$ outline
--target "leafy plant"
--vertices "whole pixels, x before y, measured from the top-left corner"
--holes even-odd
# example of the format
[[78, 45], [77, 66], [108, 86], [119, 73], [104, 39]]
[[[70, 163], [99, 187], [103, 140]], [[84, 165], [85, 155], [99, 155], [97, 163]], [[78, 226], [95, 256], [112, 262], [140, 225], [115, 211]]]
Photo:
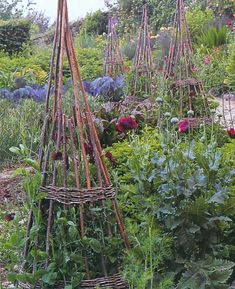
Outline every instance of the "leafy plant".
[[120, 76], [115, 79], [110, 78], [112, 77], [107, 76], [103, 76], [91, 82], [85, 82], [85, 88], [88, 93], [95, 97], [102, 97], [107, 101], [119, 101], [125, 92], [123, 90], [126, 85], [125, 83], [124, 76]]
[[227, 85], [233, 90], [231, 91], [235, 91], [235, 51], [233, 50], [232, 50], [228, 58], [228, 63], [226, 69], [227, 75], [224, 82]]
[[218, 47], [222, 45], [225, 45], [227, 41], [228, 30], [226, 26], [221, 26], [217, 27], [211, 26], [208, 30], [203, 32], [202, 34], [197, 37], [197, 41], [198, 45], [204, 45], [205, 47], [212, 48]]
[[213, 11], [208, 9], [204, 11], [199, 8], [200, 7], [195, 7], [195, 8], [188, 11], [186, 15], [187, 21], [189, 27], [190, 33], [192, 36], [193, 40], [197, 40], [195, 39], [199, 36], [197, 35], [201, 35], [210, 22], [212, 22], [214, 18], [214, 14]]
[[235, 263], [224, 260], [213, 259], [209, 257], [207, 259], [202, 261], [192, 262], [187, 265], [187, 271], [183, 275], [181, 279], [176, 288], [181, 289], [196, 289], [200, 288], [211, 289], [224, 289], [228, 288], [226, 284], [228, 280], [232, 273], [232, 269], [235, 265]]

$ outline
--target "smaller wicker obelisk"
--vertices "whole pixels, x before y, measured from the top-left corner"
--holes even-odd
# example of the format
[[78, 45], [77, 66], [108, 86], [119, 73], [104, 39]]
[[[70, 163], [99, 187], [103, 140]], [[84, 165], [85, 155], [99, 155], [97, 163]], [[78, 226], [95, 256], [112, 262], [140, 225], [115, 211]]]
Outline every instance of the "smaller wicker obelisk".
[[139, 32], [137, 44], [132, 70], [133, 75], [132, 84], [132, 96], [148, 95], [150, 96], [153, 90], [153, 84], [152, 86], [153, 76], [153, 61], [151, 47], [150, 33], [149, 30], [148, 18], [147, 3], [143, 7], [143, 11], [140, 29], [139, 28]]
[[110, 16], [109, 17], [108, 23], [108, 27], [107, 44], [105, 49], [104, 70], [104, 74], [113, 78], [115, 78], [124, 73], [124, 66], [123, 57], [119, 46], [119, 42], [116, 30], [117, 21], [116, 17]]
[[195, 115], [202, 116], [207, 114], [207, 107], [208, 107], [202, 83], [202, 82], [194, 77], [196, 69], [192, 62], [193, 52], [191, 39], [189, 30], [186, 19], [184, 3], [183, 0], [176, 0], [176, 9], [169, 53], [164, 72], [165, 77], [169, 82], [173, 91], [174, 98], [179, 104], [179, 114], [184, 115], [187, 111], [194, 110]]

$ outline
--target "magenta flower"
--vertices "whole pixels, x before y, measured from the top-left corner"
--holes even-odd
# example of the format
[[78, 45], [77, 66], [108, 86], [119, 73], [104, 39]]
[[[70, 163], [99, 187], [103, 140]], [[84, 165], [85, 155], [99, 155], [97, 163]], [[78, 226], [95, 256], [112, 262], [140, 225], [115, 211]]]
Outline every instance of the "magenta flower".
[[233, 128], [231, 128], [227, 130], [227, 132], [230, 138], [235, 139], [235, 129]]
[[124, 131], [129, 130], [136, 129], [137, 128], [137, 124], [136, 120], [134, 116], [129, 116], [127, 117], [123, 117], [119, 119], [117, 124], [116, 127], [117, 131], [122, 132], [126, 132]]
[[188, 120], [181, 120], [178, 124], [178, 129], [179, 133], [183, 134], [184, 133], [188, 132], [189, 128], [189, 124]]
[[210, 65], [211, 63], [211, 58], [212, 57], [209, 56], [205, 57], [204, 62], [205, 65]]
[[227, 26], [233, 26], [233, 22], [232, 21], [228, 21], [227, 24]]

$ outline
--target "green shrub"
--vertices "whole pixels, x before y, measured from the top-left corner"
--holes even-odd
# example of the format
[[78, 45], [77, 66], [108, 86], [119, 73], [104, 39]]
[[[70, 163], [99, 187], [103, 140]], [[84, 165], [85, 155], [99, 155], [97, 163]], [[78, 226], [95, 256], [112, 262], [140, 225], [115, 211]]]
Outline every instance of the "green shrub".
[[[195, 67], [197, 67], [197, 72], [195, 73], [198, 79], [202, 80], [206, 92], [212, 89], [213, 95], [220, 95], [225, 88], [224, 81], [224, 77], [221, 76], [226, 75], [227, 55], [226, 51], [219, 49], [215, 49], [211, 50], [204, 48], [206, 47], [202, 47], [197, 50], [195, 56]], [[205, 64], [205, 60], [207, 57], [210, 60], [208, 64]]]
[[29, 56], [24, 55], [24, 53], [20, 53], [18, 56], [14, 56], [10, 57], [5, 54], [0, 55], [0, 88], [12, 88], [14, 85], [14, 81], [16, 77], [24, 76], [26, 80], [29, 84], [41, 83], [45, 83], [47, 79], [47, 75], [49, 71], [50, 59], [50, 49], [44, 49], [35, 52], [35, 53]]
[[85, 29], [81, 29], [78, 39], [78, 44], [80, 48], [96, 48], [97, 43], [96, 42], [96, 37], [92, 34], [88, 34], [86, 30]]
[[232, 50], [228, 58], [228, 63], [226, 69], [227, 75], [224, 82], [225, 82], [225, 84], [229, 86], [234, 92], [235, 90], [235, 50]]
[[96, 12], [91, 13], [86, 16], [82, 24], [81, 28], [86, 30], [88, 34], [91, 34], [100, 35], [107, 31], [108, 19], [108, 12], [102, 12], [101, 10], [97, 10]]
[[28, 43], [30, 39], [30, 29], [31, 25], [30, 21], [24, 20], [12, 20], [8, 21], [2, 21], [0, 24], [0, 50], [3, 50], [11, 55], [15, 53], [19, 53], [23, 49], [23, 45]]
[[[132, 272], [140, 272], [135, 274], [135, 288], [152, 288], [149, 283], [153, 273], [155, 282], [160, 279], [159, 272], [164, 272], [165, 277], [173, 274], [175, 283], [178, 287], [169, 286], [169, 288], [204, 288], [228, 288], [229, 279], [232, 274], [234, 265], [234, 225], [235, 216], [234, 211], [235, 190], [234, 157], [234, 143], [229, 143], [220, 148], [213, 140], [209, 141], [204, 134], [204, 142], [195, 140], [191, 142], [188, 136], [180, 137], [172, 125], [162, 133], [145, 131], [142, 137], [136, 136], [128, 143], [116, 144], [111, 151], [116, 159], [117, 165], [113, 172], [113, 177], [120, 190], [118, 197], [124, 217], [134, 228], [136, 223], [135, 241], [140, 240], [140, 245], [135, 247], [143, 250], [151, 248], [147, 228], [161, 228], [161, 233], [154, 231], [155, 238], [170, 236], [173, 241], [171, 254], [165, 257], [157, 272], [153, 270], [144, 276], [141, 264], [146, 260], [145, 264], [148, 270], [148, 257], [139, 251], [138, 259], [132, 255], [135, 251], [130, 252], [133, 261], [126, 265]], [[161, 255], [161, 245], [159, 245], [159, 254], [153, 250], [154, 259]], [[127, 278], [133, 282], [133, 275], [129, 274]], [[144, 286], [136, 286], [145, 280]], [[145, 229], [145, 238], [140, 237]], [[222, 268], [224, 275], [218, 274]], [[148, 240], [148, 246], [144, 243]], [[203, 269], [203, 276], [200, 274]], [[167, 258], [171, 259], [167, 263]]]
[[197, 41], [198, 45], [203, 45], [206, 47], [211, 49], [212, 48], [218, 47], [227, 43], [228, 29], [226, 26], [222, 26], [217, 27], [212, 26], [207, 30], [197, 37]]
[[194, 41], [202, 32], [203, 32], [207, 24], [213, 20], [214, 16], [214, 14], [212, 10], [209, 10], [203, 11], [197, 7], [187, 12], [186, 16], [190, 32], [191, 35]]
[[0, 160], [0, 166], [3, 166], [5, 162], [16, 161], [15, 155], [11, 153], [9, 149], [13, 146], [17, 146], [21, 144], [28, 148], [29, 155], [33, 154], [37, 152], [39, 140], [40, 132], [40, 128], [42, 119], [42, 106], [34, 102], [35, 101], [26, 100], [21, 103], [21, 105], [16, 105], [2, 99], [0, 102]]
[[102, 75], [103, 73], [103, 53], [100, 49], [94, 48], [86, 48], [82, 49], [77, 49], [78, 60], [80, 67], [82, 78], [86, 80], [93, 80]]

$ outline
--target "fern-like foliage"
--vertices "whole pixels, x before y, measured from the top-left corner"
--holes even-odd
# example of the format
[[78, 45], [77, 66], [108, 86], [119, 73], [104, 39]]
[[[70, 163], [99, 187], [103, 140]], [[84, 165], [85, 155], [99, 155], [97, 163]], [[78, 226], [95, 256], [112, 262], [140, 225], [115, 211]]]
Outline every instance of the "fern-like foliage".
[[186, 270], [179, 282], [176, 288], [179, 289], [227, 289], [228, 287], [227, 282], [229, 278], [232, 273], [232, 269], [235, 265], [233, 262], [225, 260], [213, 259], [209, 257], [207, 259], [195, 262], [191, 262], [186, 266]]

